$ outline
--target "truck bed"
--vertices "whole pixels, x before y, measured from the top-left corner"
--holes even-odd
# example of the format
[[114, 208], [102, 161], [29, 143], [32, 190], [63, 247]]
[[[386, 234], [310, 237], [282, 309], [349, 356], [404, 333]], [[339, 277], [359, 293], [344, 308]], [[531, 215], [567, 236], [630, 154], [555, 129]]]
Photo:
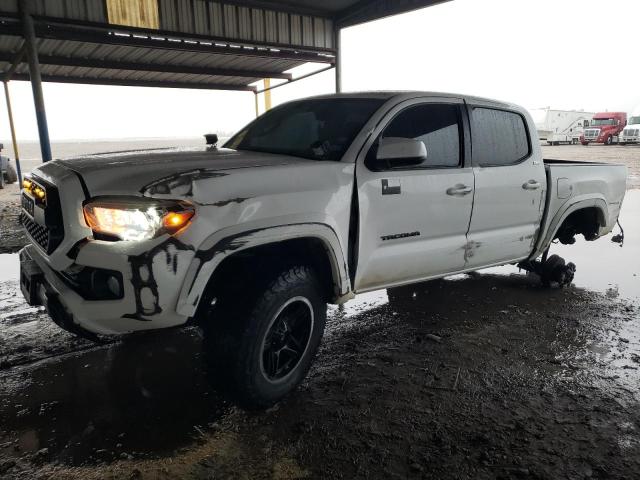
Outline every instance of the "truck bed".
[[546, 193], [546, 205], [541, 227], [541, 232], [533, 258], [541, 254], [552, 240], [561, 219], [578, 204], [583, 208], [596, 207], [602, 212], [600, 235], [604, 235], [612, 231], [619, 213], [626, 189], [627, 166], [600, 162], [571, 161], [555, 159], [544, 159], [548, 189]]

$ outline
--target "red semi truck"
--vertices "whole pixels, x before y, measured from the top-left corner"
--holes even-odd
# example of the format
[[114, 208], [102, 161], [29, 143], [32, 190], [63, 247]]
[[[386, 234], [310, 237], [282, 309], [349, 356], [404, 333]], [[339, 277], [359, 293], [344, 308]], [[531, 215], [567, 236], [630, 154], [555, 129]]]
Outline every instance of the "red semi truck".
[[623, 130], [627, 123], [627, 114], [623, 112], [603, 112], [596, 113], [589, 124], [589, 128], [585, 128], [584, 133], [580, 138], [582, 145], [587, 145], [590, 143], [602, 143], [606, 145], [610, 145], [618, 142], [618, 137]]

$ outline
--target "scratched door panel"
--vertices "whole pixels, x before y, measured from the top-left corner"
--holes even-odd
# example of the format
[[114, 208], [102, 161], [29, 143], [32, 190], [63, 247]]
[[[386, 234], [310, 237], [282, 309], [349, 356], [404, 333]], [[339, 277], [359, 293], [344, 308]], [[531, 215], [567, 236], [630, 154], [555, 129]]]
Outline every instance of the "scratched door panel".
[[[471, 168], [460, 169], [424, 170], [400, 172], [368, 172], [367, 177], [359, 186], [361, 225], [359, 250], [360, 256], [356, 279], [356, 289], [362, 291], [400, 283], [407, 283], [463, 269], [467, 230], [471, 213], [473, 195], [455, 196], [446, 194], [447, 188], [457, 185], [473, 185], [473, 172]], [[400, 194], [384, 195], [381, 185], [385, 178], [389, 186], [400, 186]]]

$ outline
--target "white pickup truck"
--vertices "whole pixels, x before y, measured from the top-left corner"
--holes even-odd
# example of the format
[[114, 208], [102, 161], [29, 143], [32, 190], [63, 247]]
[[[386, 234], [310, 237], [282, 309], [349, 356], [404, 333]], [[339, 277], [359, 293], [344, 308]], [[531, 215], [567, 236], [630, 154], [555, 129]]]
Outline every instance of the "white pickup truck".
[[378, 92], [324, 96], [287, 103], [262, 115], [218, 149], [214, 139], [201, 148], [123, 152], [52, 161], [38, 167], [24, 183], [22, 221], [33, 242], [21, 251], [21, 289], [31, 305], [45, 305], [52, 319], [65, 329], [86, 336], [115, 335], [196, 323], [205, 328], [205, 343], [221, 363], [219, 370], [242, 406], [269, 406], [294, 388], [305, 376], [323, 335], [327, 303], [342, 303], [362, 292], [387, 288], [391, 299], [408, 293], [406, 285], [495, 265], [516, 264], [539, 273], [546, 282], [568, 283], [573, 277], [573, 267], [556, 256], [545, 257], [552, 239], [571, 244], [578, 233], [591, 241], [613, 231], [625, 192], [626, 168], [618, 165], [543, 160], [534, 123], [524, 108], [491, 100], [438, 93]]

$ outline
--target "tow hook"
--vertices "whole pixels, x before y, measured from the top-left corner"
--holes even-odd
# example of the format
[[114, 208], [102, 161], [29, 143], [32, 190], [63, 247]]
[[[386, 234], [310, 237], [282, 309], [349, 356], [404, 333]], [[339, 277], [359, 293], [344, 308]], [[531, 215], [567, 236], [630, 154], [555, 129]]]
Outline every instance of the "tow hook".
[[616, 235], [615, 235], [611, 238], [611, 242], [618, 243], [620, 247], [623, 247], [624, 241], [624, 231], [618, 219], [617, 224], [620, 229], [620, 233]]
[[575, 264], [571, 262], [566, 263], [564, 259], [557, 255], [553, 255], [547, 258], [548, 251], [546, 251], [541, 260], [528, 261], [518, 264], [518, 267], [526, 271], [537, 274], [540, 278], [543, 285], [548, 287], [556, 284], [561, 288], [572, 283], [576, 270]]

